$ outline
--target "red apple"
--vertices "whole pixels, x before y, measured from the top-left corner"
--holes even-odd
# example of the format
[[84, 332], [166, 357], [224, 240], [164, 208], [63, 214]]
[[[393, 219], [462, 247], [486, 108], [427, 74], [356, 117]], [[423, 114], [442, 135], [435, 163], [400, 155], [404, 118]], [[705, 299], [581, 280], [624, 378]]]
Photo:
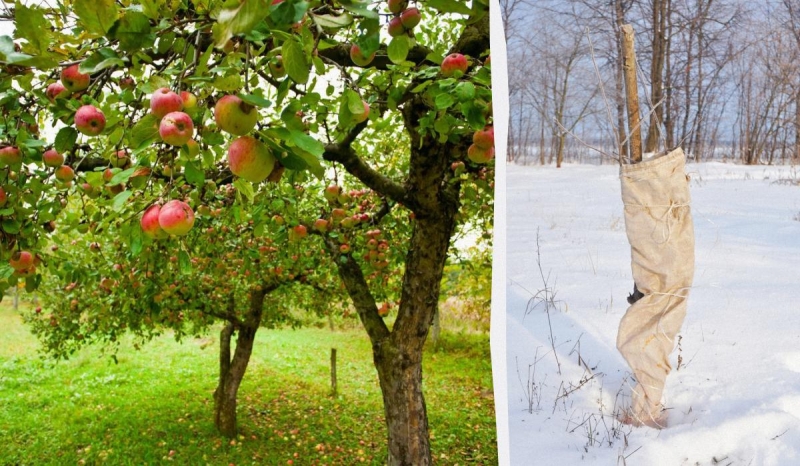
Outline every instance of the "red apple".
[[468, 158], [472, 161], [476, 163], [483, 164], [487, 163], [494, 158], [494, 148], [482, 149], [473, 143], [468, 150]]
[[58, 167], [64, 164], [64, 156], [60, 154], [54, 149], [49, 149], [43, 153], [42, 159], [45, 166], [52, 167]]
[[124, 77], [120, 79], [119, 84], [120, 88], [124, 90], [127, 89], [132, 90], [134, 89], [136, 84], [134, 79], [131, 77]]
[[70, 91], [65, 88], [63, 84], [59, 82], [56, 82], [49, 85], [46, 90], [46, 95], [51, 102], [54, 102], [58, 98], [65, 98], [70, 95]]
[[78, 131], [87, 136], [97, 136], [105, 129], [106, 121], [104, 114], [98, 109], [92, 105], [82, 105], [77, 111], [75, 115], [75, 125]]
[[17, 251], [13, 254], [9, 260], [9, 264], [17, 271], [33, 268], [34, 264], [34, 255], [28, 251], [22, 250], [24, 251]]
[[122, 168], [126, 166], [130, 160], [128, 154], [126, 150], [118, 150], [111, 155], [111, 165], [118, 168]]
[[375, 56], [375, 52], [368, 56], [365, 56], [362, 52], [360, 48], [357, 44], [352, 44], [350, 51], [350, 57], [354, 64], [361, 66], [366, 66], [374, 60]]
[[95, 189], [91, 184], [87, 183], [81, 183], [80, 188], [88, 197], [92, 199], [97, 198], [100, 194], [99, 190]]
[[194, 213], [190, 206], [184, 202], [179, 200], [173, 200], [168, 202], [162, 207], [158, 216], [158, 222], [161, 228], [169, 234], [178, 236], [185, 235], [190, 231], [194, 223]]
[[370, 110], [369, 104], [365, 101], [362, 101], [364, 108], [364, 112], [359, 114], [353, 114], [352, 118], [353, 122], [357, 124], [365, 121], [368, 119]]
[[406, 29], [404, 28], [400, 17], [395, 17], [390, 20], [387, 27], [389, 35], [392, 37], [398, 37], [406, 33]]
[[166, 232], [161, 227], [158, 220], [161, 208], [161, 206], [157, 204], [153, 204], [145, 210], [140, 222], [142, 230], [146, 236], [155, 239], [162, 239], [168, 236]]
[[168, 88], [164, 87], [156, 90], [151, 96], [150, 103], [151, 113], [160, 119], [172, 112], [180, 112], [183, 108], [183, 101], [179, 95]]
[[412, 29], [420, 23], [421, 17], [420, 11], [417, 8], [413, 7], [408, 9], [407, 9], [400, 14], [400, 19], [403, 26], [406, 30]]
[[408, 7], [408, 0], [388, 0], [388, 8], [391, 13], [395, 14], [399, 14]]
[[20, 150], [16, 147], [12, 146], [8, 146], [0, 149], [0, 166], [4, 166], [17, 165], [22, 162], [22, 154]]
[[454, 76], [458, 78], [466, 72], [468, 64], [465, 56], [459, 53], [454, 53], [446, 56], [441, 65], [441, 72], [446, 77], [450, 77]]
[[0, 207], [1, 207], [5, 206], [8, 200], [7, 194], [2, 186], [0, 186]]
[[234, 135], [242, 136], [252, 131], [258, 121], [259, 115], [255, 107], [245, 102], [235, 95], [226, 95], [217, 102], [214, 113], [216, 123], [220, 129]]
[[339, 248], [339, 249], [342, 254], [346, 254], [350, 252], [351, 248], [349, 244], [341, 244]]
[[264, 180], [272, 171], [276, 161], [269, 148], [261, 142], [250, 136], [242, 136], [233, 141], [229, 147], [228, 152], [228, 161], [232, 173], [249, 181], [254, 183], [258, 183]]
[[290, 240], [295, 240], [303, 238], [307, 236], [307, 228], [303, 225], [298, 225], [293, 228], [289, 231]]
[[480, 148], [485, 150], [490, 148], [494, 146], [494, 135], [493, 126], [488, 126], [481, 130], [476, 131], [473, 135], [473, 144]]
[[323, 194], [326, 200], [331, 203], [335, 203], [337, 200], [341, 192], [341, 188], [336, 185], [330, 185], [325, 189]]
[[323, 233], [327, 231], [328, 229], [329, 223], [327, 220], [323, 219], [318, 219], [314, 221], [314, 229]]
[[90, 76], [79, 72], [79, 64], [74, 64], [62, 70], [60, 78], [64, 87], [71, 92], [77, 92], [88, 88], [90, 83]]
[[183, 105], [183, 109], [188, 112], [194, 110], [197, 106], [197, 97], [190, 92], [186, 91], [181, 91], [180, 96]]
[[192, 138], [194, 127], [190, 116], [183, 112], [177, 111], [166, 114], [162, 119], [159, 126], [159, 133], [163, 141], [170, 145], [181, 146], [185, 144]]
[[75, 176], [74, 170], [70, 166], [66, 165], [62, 165], [55, 170], [55, 176], [58, 181], [64, 182], [68, 182], [73, 180]]

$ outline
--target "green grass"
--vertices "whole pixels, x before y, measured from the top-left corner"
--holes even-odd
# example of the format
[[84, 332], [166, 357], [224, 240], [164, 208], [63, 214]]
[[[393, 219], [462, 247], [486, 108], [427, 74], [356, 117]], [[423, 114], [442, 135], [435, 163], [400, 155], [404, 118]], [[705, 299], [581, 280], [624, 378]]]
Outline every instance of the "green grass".
[[[233, 442], [217, 434], [212, 421], [212, 397], [217, 375], [217, 341], [203, 349], [200, 341], [190, 339], [179, 345], [169, 336], [158, 338], [137, 351], [124, 343], [117, 355], [118, 365], [98, 348], [87, 348], [65, 363], [40, 359], [37, 343], [16, 314], [3, 303], [0, 312], [0, 465], [95, 464], [134, 465], [163, 463], [196, 465], [221, 464], [309, 465], [385, 464], [386, 452], [385, 428], [379, 387], [367, 336], [359, 329], [332, 332], [326, 329], [261, 330], [239, 396], [240, 437]], [[497, 465], [497, 454], [488, 335], [443, 333], [438, 347], [427, 351], [424, 363], [424, 382], [435, 464], [445, 465]], [[337, 348], [339, 396], [330, 396], [330, 348]]]

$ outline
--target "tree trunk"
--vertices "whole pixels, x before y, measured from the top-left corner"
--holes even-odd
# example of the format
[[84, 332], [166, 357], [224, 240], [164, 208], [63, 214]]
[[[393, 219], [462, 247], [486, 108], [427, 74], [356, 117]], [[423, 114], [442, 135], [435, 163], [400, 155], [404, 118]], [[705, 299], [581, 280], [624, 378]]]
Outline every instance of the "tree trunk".
[[[429, 171], [416, 174], [428, 179], [415, 181], [427, 188], [416, 190], [423, 204], [437, 203], [439, 208], [433, 213], [417, 216], [406, 259], [406, 271], [403, 279], [400, 308], [393, 329], [389, 330], [378, 314], [377, 307], [359, 266], [350, 255], [338, 253], [338, 241], [326, 239], [327, 251], [334, 256], [341, 277], [372, 343], [374, 363], [378, 373], [384, 401], [384, 411], [388, 432], [389, 466], [427, 466], [432, 464], [426, 408], [422, 388], [422, 358], [423, 348], [437, 308], [443, 271], [449, 245], [455, 226], [455, 214], [458, 210], [458, 196], [451, 192], [444, 194], [438, 189], [440, 184]], [[442, 154], [430, 154], [430, 160], [439, 159]], [[445, 146], [435, 148], [443, 152], [451, 149]], [[440, 196], [446, 197], [443, 201], [435, 200]]]
[[[235, 437], [238, 432], [236, 408], [238, 390], [247, 368], [252, 351], [255, 337], [260, 324], [263, 307], [264, 291], [254, 289], [251, 293], [251, 299], [249, 313], [246, 320], [237, 324], [229, 323], [222, 330], [220, 336], [220, 373], [218, 385], [214, 393], [215, 407], [215, 424], [220, 433], [225, 436], [231, 438]], [[234, 331], [238, 331], [236, 346], [232, 359], [230, 343]]]
[[650, 121], [644, 148], [644, 152], [657, 152], [659, 140], [661, 136], [664, 109], [663, 94], [664, 86], [663, 75], [667, 38], [665, 32], [665, 18], [668, 13], [668, 0], [653, 0], [653, 34], [651, 68], [650, 76], [651, 82], [651, 103], [653, 107], [650, 116]]
[[426, 406], [422, 390], [422, 352], [402, 347], [406, 345], [386, 344], [374, 348], [374, 360], [378, 373], [383, 396], [384, 407], [389, 439], [389, 466], [426, 466], [432, 464]]

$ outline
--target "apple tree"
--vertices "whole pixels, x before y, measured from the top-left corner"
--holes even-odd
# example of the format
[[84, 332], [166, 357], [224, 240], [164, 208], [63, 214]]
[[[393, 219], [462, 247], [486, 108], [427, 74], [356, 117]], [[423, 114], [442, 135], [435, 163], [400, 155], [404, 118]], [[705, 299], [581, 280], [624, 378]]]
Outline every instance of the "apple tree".
[[[238, 388], [245, 374], [258, 328], [301, 324], [295, 316], [306, 309], [323, 309], [325, 301], [344, 299], [329, 266], [315, 258], [323, 252], [320, 244], [315, 247], [293, 234], [301, 226], [287, 227], [285, 217], [299, 218], [300, 212], [283, 201], [288, 198], [297, 206], [314, 205], [302, 201], [303, 193], [291, 185], [275, 186], [262, 200], [281, 214], [273, 214], [266, 208], [241, 209], [235, 206], [235, 187], [226, 184], [216, 190], [209, 182], [196, 202], [199, 206], [192, 228], [183, 236], [170, 236], [158, 232], [149, 238], [147, 225], [148, 213], [166, 209], [166, 205], [152, 204], [142, 215], [141, 225], [114, 222], [91, 224], [79, 239], [68, 233], [53, 235], [48, 261], [52, 264], [44, 278], [42, 304], [24, 317], [52, 356], [66, 358], [84, 345], [93, 343], [118, 345], [123, 333], [133, 334], [137, 346], [170, 329], [178, 340], [189, 334], [200, 335], [221, 320], [219, 381], [214, 396], [215, 404], [214, 421], [221, 434], [232, 437], [237, 434], [236, 409]], [[87, 197], [75, 209], [68, 207], [64, 214], [65, 222], [99, 213], [101, 217], [114, 217], [104, 204]], [[231, 340], [235, 333], [237, 342], [232, 347]], [[293, 241], [286, 239], [292, 231]]]
[[[259, 303], [287, 281], [326, 278], [325, 268], [333, 264], [369, 337], [383, 395], [391, 464], [431, 464], [426, 406], [422, 390], [422, 350], [437, 307], [444, 267], [457, 228], [485, 224], [491, 209], [493, 144], [491, 109], [488, 1], [432, 0], [411, 5], [405, 0], [383, 2], [274, 0], [58, 0], [41, 8], [17, 2], [0, 15], [15, 22], [15, 38], [0, 37], [0, 107], [0, 220], [3, 262], [0, 285], [3, 291], [23, 278], [30, 290], [40, 287], [43, 275], [52, 274], [58, 306], [37, 324], [54, 348], [67, 351], [81, 339], [116, 338], [117, 328], [146, 334], [163, 326], [206, 325], [215, 317], [228, 322], [222, 335], [221, 375], [237, 367], [236, 356], [224, 355], [233, 332], [239, 332], [239, 347], [246, 353], [263, 312]], [[297, 256], [297, 266], [274, 273], [279, 261]], [[392, 326], [383, 321], [390, 301], [396, 308]]]

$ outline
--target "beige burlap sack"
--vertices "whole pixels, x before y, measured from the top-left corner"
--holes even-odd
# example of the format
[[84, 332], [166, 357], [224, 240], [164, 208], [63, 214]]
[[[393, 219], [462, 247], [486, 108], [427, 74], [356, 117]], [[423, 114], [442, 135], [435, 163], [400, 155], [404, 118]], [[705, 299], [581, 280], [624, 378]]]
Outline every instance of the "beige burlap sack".
[[631, 247], [632, 272], [635, 285], [644, 296], [629, 307], [620, 324], [617, 340], [617, 347], [629, 365], [637, 383], [633, 390], [630, 410], [626, 414], [629, 423], [662, 428], [667, 420], [661, 404], [665, 380], [671, 369], [668, 358], [675, 346], [675, 339], [686, 315], [687, 299], [694, 273], [694, 237], [688, 181], [685, 171], [685, 159], [683, 151], [679, 148], [670, 153], [642, 163], [622, 166], [620, 172], [622, 197], [624, 205], [626, 231]]

